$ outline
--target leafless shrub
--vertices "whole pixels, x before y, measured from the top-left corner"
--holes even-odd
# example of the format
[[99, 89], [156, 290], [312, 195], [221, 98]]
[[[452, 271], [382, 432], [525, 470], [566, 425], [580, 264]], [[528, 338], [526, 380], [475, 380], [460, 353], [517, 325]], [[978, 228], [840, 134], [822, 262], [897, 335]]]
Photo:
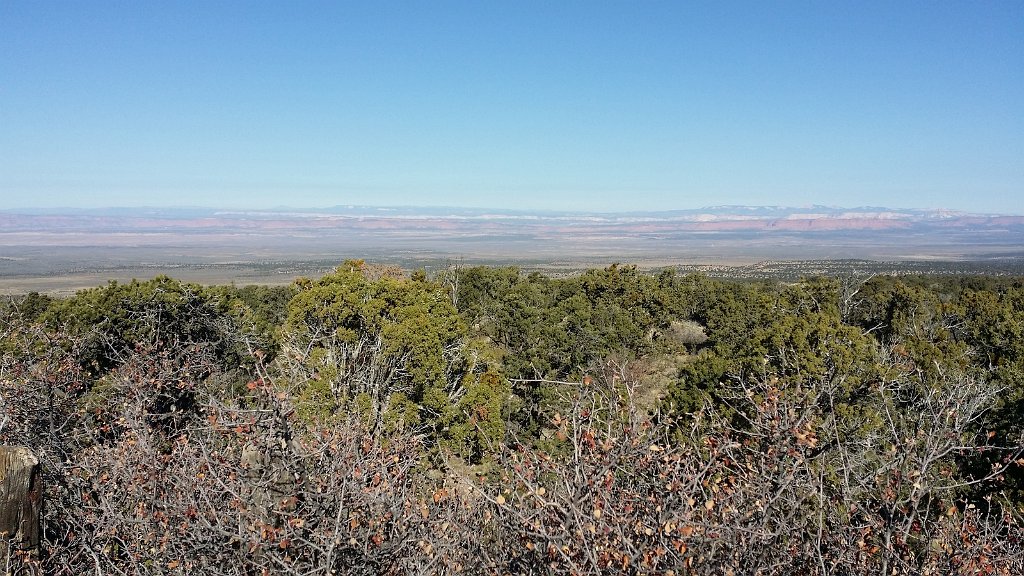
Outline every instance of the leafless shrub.
[[[230, 402], [202, 395], [199, 383], [180, 380], [191, 368], [161, 356], [141, 352], [106, 377], [103, 396], [89, 403], [89, 411], [103, 414], [93, 424], [94, 436], [76, 439], [79, 450], [58, 468], [63, 481], [47, 494], [46, 569], [51, 574], [152, 574], [175, 573], [230, 574], [374, 574], [441, 573], [465, 570], [478, 561], [475, 531], [465, 529], [473, 518], [472, 503], [453, 490], [429, 486], [418, 472], [422, 449], [414, 436], [370, 437], [364, 424], [354, 417], [337, 422], [329, 429], [315, 429], [295, 420], [287, 397], [266, 380], [250, 381], [246, 395]], [[163, 400], [166, 396], [177, 397], [184, 388], [195, 393], [187, 414]]]
[[[585, 383], [566, 386], [543, 449], [525, 439], [494, 447], [496, 473], [484, 481], [438, 482], [425, 473], [422, 438], [403, 430], [375, 436], [357, 416], [334, 418], [328, 427], [297, 416], [289, 385], [263, 369], [234, 396], [214, 387], [219, 372], [214, 351], [196, 343], [173, 347], [137, 345], [112, 371], [95, 381], [74, 361], [75, 339], [7, 323], [0, 360], [0, 440], [33, 447], [44, 466], [46, 483], [43, 566], [48, 574], [297, 574], [830, 574], [1016, 574], [1024, 572], [1024, 543], [1019, 514], [997, 497], [973, 497], [975, 486], [998, 486], [1003, 472], [1020, 461], [1020, 446], [993, 446], [977, 429], [995, 394], [985, 382], [957, 372], [926, 377], [894, 361], [852, 399], [842, 379], [761, 378], [737, 381], [720, 395], [732, 410], [701, 409], [684, 423], [651, 418], [634, 403], [635, 382], [626, 365], [611, 363]], [[990, 468], [974, 473], [960, 466], [971, 453], [989, 456]]]
[[[852, 408], [834, 405], [840, 382], [819, 382], [806, 389], [786, 388], [775, 379], [746, 383], [733, 400], [746, 421], [727, 419], [708, 409], [697, 415], [679, 437], [635, 417], [627, 384], [613, 392], [582, 386], [568, 414], [554, 418], [563, 453], [556, 456], [522, 445], [504, 455], [505, 478], [489, 497], [503, 557], [494, 563], [516, 572], [555, 574], [683, 573], [704, 574], [1017, 574], [1024, 568], [1021, 523], [1014, 510], [989, 502], [983, 507], [966, 500], [964, 487], [982, 480], [955, 473], [955, 454], [998, 448], [971, 443], [971, 428], [991, 397], [982, 383], [963, 376], [950, 376], [927, 387], [906, 378], [878, 384], [873, 396], [877, 403], [857, 414]], [[996, 478], [1020, 452], [1011, 448], [986, 478]]]

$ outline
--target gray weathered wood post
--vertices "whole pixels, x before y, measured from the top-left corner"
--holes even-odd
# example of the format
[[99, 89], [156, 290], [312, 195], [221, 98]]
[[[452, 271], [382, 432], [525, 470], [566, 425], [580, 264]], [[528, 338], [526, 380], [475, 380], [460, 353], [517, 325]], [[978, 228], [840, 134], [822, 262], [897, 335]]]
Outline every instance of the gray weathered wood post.
[[40, 468], [38, 460], [28, 448], [15, 446], [0, 446], [0, 535], [11, 552], [19, 551], [38, 556], [40, 539], [40, 522], [43, 488]]

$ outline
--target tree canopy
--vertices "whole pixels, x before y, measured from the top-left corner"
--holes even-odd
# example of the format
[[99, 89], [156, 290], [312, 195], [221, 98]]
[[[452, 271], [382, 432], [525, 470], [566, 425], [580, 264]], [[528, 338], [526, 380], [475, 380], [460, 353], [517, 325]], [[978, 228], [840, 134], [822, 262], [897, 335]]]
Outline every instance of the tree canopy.
[[43, 464], [47, 513], [43, 557], [11, 554], [8, 559], [56, 574], [109, 573], [309, 574], [352, 573], [597, 574], [601, 573], [1014, 574], [1024, 571], [1024, 281], [1016, 278], [964, 277], [805, 278], [797, 282], [739, 282], [617, 265], [556, 278], [511, 267], [455, 266], [434, 276], [350, 259], [319, 279], [298, 278], [291, 287], [199, 286], [165, 277], [99, 286], [65, 298], [28, 294], [0, 303], [0, 442], [30, 447]]

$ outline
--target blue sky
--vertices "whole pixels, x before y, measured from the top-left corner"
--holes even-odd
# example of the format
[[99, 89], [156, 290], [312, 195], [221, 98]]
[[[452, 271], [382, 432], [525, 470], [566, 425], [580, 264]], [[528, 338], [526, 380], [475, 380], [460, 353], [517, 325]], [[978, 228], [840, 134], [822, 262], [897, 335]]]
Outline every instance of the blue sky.
[[358, 204], [602, 210], [671, 209], [723, 204], [868, 205], [1024, 213], [1024, 2], [1006, 2], [569, 2], [218, 2], [53, 2], [0, 0], [0, 208], [58, 206], [323, 206]]

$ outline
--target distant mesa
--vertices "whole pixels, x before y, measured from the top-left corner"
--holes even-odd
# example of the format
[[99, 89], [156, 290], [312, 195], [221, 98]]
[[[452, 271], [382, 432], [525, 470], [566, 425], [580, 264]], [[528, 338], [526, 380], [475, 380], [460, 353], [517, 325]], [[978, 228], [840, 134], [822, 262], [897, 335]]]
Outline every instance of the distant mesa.
[[773, 206], [716, 206], [689, 210], [606, 212], [487, 209], [454, 207], [374, 206], [345, 205], [319, 209], [281, 208], [266, 210], [187, 208], [132, 208], [0, 210], [0, 233], [31, 230], [40, 232], [99, 231], [125, 231], [239, 229], [331, 228], [336, 227], [394, 228], [398, 226], [437, 227], [447, 229], [458, 223], [478, 223], [529, 224], [535, 226], [555, 226], [583, 224], [639, 230], [646, 226], [659, 230], [669, 228], [681, 231], [811, 231], [904, 229], [937, 225], [947, 228], [1024, 226], [1024, 215], [972, 214], [947, 210], [892, 209], [880, 207], [842, 208], [816, 205], [796, 208]]

